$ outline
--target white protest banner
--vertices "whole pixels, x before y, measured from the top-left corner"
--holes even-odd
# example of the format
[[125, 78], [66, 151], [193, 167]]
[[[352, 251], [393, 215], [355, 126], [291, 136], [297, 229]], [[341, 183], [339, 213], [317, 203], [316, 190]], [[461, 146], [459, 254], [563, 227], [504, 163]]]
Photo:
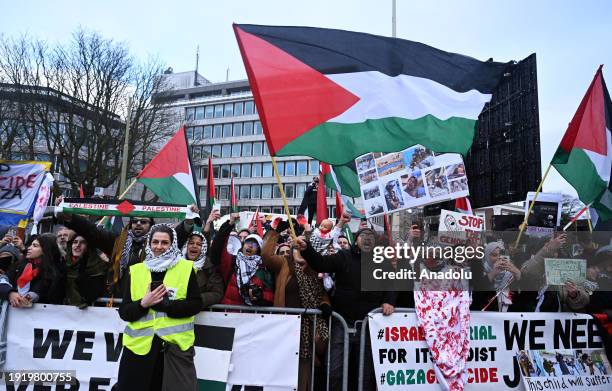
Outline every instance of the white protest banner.
[[602, 377], [608, 377], [612, 373], [612, 369], [603, 349], [575, 351], [574, 350], [523, 350], [516, 355], [521, 371], [521, 375], [525, 389], [529, 391], [552, 390], [560, 389], [585, 390], [612, 389], [612, 385], [608, 382], [601, 381]]
[[175, 205], [174, 204], [145, 202], [123, 199], [111, 199], [111, 200], [96, 198], [65, 198], [56, 208], [56, 213], [67, 213], [100, 216], [122, 216], [168, 218], [172, 218], [183, 219], [190, 211], [189, 206]]
[[469, 191], [465, 168], [461, 155], [457, 154], [442, 154], [436, 155], [430, 150], [420, 145], [416, 145], [402, 151], [387, 154], [377, 153], [364, 154], [355, 160], [366, 217], [370, 217], [409, 208], [426, 205], [452, 199], [468, 196]]
[[442, 243], [454, 245], [459, 244], [466, 244], [471, 238], [480, 239], [480, 234], [485, 228], [485, 219], [480, 216], [450, 211], [442, 209], [439, 222], [438, 240]]
[[33, 210], [33, 204], [35, 203], [39, 189], [45, 177], [51, 166], [51, 162], [23, 161], [16, 161], [0, 160], [0, 225], [17, 225], [20, 221], [29, 218]]
[[[587, 350], [600, 350], [604, 347], [592, 317], [584, 314], [556, 313], [518, 313], [472, 312], [470, 330], [470, 350], [467, 363], [468, 373], [468, 383], [465, 390], [502, 390], [511, 389], [522, 390], [520, 368], [516, 356], [521, 350], [559, 350], [570, 351], [572, 355], [576, 356]], [[371, 339], [371, 345], [376, 377], [379, 390], [403, 390], [408, 389], [439, 390], [440, 386], [437, 381], [423, 332], [418, 326], [416, 313], [396, 313], [392, 315], [372, 314], [368, 321]], [[596, 372], [588, 377], [589, 390], [610, 390], [612, 385], [612, 373], [603, 374]], [[545, 389], [555, 390], [571, 389], [569, 379], [559, 378], [558, 384]], [[586, 378], [582, 383], [587, 384]]]
[[[110, 390], [117, 380], [118, 367], [122, 348], [120, 336], [126, 325], [119, 317], [116, 309], [90, 307], [84, 310], [69, 306], [35, 304], [32, 309], [10, 309], [8, 314], [7, 355], [4, 371], [19, 370], [76, 370], [77, 384], [60, 386], [50, 389], [75, 390]], [[234, 386], [263, 386], [263, 391], [271, 389], [277, 391], [294, 390], [297, 386], [298, 359], [300, 327], [300, 316], [287, 315], [206, 312], [202, 312], [196, 318], [195, 330], [196, 370], [200, 387], [208, 389], [230, 389]], [[29, 391], [35, 389], [33, 384], [7, 385], [6, 390]]]
[[[559, 224], [561, 218], [563, 195], [555, 193], [539, 193], [537, 197], [530, 215], [527, 222], [527, 233], [533, 236], [550, 236]], [[525, 215], [527, 213], [531, 203], [535, 197], [535, 192], [528, 192], [525, 203]]]

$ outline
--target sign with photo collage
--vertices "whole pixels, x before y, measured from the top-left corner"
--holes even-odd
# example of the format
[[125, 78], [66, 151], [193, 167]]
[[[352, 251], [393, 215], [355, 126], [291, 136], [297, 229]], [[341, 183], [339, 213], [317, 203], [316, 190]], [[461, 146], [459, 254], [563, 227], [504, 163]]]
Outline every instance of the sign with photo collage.
[[437, 154], [419, 144], [399, 152], [387, 153], [369, 153], [361, 156], [355, 160], [365, 212], [368, 218], [409, 208], [417, 207], [467, 196], [469, 191], [465, 168], [461, 155], [448, 153], [444, 154]]

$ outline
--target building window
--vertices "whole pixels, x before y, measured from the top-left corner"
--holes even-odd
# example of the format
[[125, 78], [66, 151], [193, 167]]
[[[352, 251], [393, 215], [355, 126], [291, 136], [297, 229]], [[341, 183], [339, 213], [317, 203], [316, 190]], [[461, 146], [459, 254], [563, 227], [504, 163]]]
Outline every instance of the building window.
[[262, 128], [261, 122], [259, 121], [255, 121], [254, 124], [254, 134], [261, 134], [263, 133]]
[[229, 198], [229, 187], [227, 186], [220, 186], [219, 197], [220, 200], [228, 200]]
[[225, 158], [227, 157], [231, 157], [231, 144], [223, 144], [222, 147], [222, 152], [221, 157]]
[[201, 158], [201, 147], [199, 146], [193, 146], [192, 149], [192, 158], [195, 160], [197, 160]]
[[205, 186], [200, 186], [199, 191], [199, 197], [201, 200], [206, 199], [207, 195], [207, 187]]
[[206, 126], [204, 126], [203, 131], [203, 139], [211, 139], [212, 137], [212, 126], [210, 125]]
[[272, 164], [268, 162], [264, 163], [263, 164], [263, 172], [262, 176], [265, 177], [272, 177], [273, 173], [272, 172]]
[[222, 138], [222, 125], [218, 124], [219, 125], [214, 125], [213, 130], [213, 138]]
[[284, 189], [286, 198], [294, 198], [295, 196], [295, 185], [293, 184], [286, 184]]
[[214, 106], [210, 105], [205, 107], [205, 119], [212, 119], [214, 116]]
[[253, 123], [251, 122], [244, 122], [243, 129], [243, 135], [245, 136], [252, 135], [253, 133]]
[[304, 183], [300, 183], [296, 185], [296, 198], [299, 199], [303, 199], [304, 195], [307, 185]]
[[235, 179], [240, 177], [240, 164], [232, 164], [231, 167], [231, 172]]
[[196, 120], [200, 120], [204, 119], [204, 107], [202, 106], [200, 106], [196, 108], [195, 114], [195, 118]]
[[221, 178], [230, 178], [230, 166], [228, 165], [222, 165], [221, 168]]
[[318, 175], [319, 173], [319, 162], [316, 160], [311, 160], [309, 163], [310, 168], [309, 173], [310, 171], [310, 175]]
[[234, 157], [240, 157], [241, 155], [241, 144], [239, 143], [234, 143], [236, 144], [232, 144], [232, 151], [231, 156]]
[[192, 140], [193, 139], [194, 129], [192, 127], [188, 127], [187, 129], [186, 127], [186, 136], [188, 140]]
[[253, 145], [253, 151], [252, 155], [255, 156], [262, 156], [262, 142], [254, 142]]
[[223, 118], [224, 108], [223, 104], [219, 104], [214, 106], [214, 118]]
[[244, 185], [240, 186], [240, 199], [250, 199], [251, 193], [250, 185]]
[[242, 136], [242, 123], [234, 123], [233, 126], [233, 137]]
[[220, 158], [221, 156], [221, 145], [215, 145], [213, 146], [212, 147], [212, 157], [215, 158]]
[[283, 208], [281, 207], [273, 207], [272, 209], [272, 213], [277, 214], [283, 214]]
[[261, 185], [251, 185], [251, 198], [254, 199], [260, 199], [261, 197]]
[[247, 115], [253, 114], [254, 112], [254, 102], [252, 101], [246, 101], [245, 104], [244, 114]]
[[241, 169], [241, 177], [246, 178], [252, 177], [251, 176], [251, 165], [247, 163], [246, 164], [242, 164]]
[[261, 163], [253, 163], [252, 166], [252, 177], [261, 177], [262, 175], [262, 167]]
[[238, 102], [234, 104], [234, 114], [235, 116], [239, 116], [243, 115], [244, 103], [242, 102]]
[[261, 198], [264, 199], [270, 199], [272, 195], [272, 185], [268, 184], [264, 184], [266, 185], [262, 185], [261, 190]]
[[262, 213], [271, 213], [271, 208], [269, 207], [262, 207], [261, 210]]
[[218, 166], [213, 165], [213, 177], [215, 178], [219, 178], [220, 172], [220, 167]]
[[269, 156], [269, 152], [267, 142], [264, 142], [263, 145], [263, 155], [265, 156]]
[[298, 161], [297, 164], [297, 175], [299, 176], [308, 175], [308, 165], [307, 161]]
[[291, 161], [292, 162], [285, 162], [285, 175], [288, 176], [295, 176], [295, 162]]
[[202, 127], [200, 126], [198, 126], [194, 128], [193, 137], [196, 140], [201, 140], [202, 138]]
[[204, 159], [208, 159], [211, 154], [211, 146], [209, 145], [204, 145], [206, 146], [202, 146], [202, 158]]
[[242, 146], [242, 156], [247, 157], [252, 155], [252, 143], [243, 143]]
[[280, 189], [278, 185], [273, 185], [273, 198], [281, 198]]
[[277, 165], [278, 172], [280, 176], [284, 176], [285, 168], [285, 162], [277, 162], [276, 167]]
[[226, 117], [230, 117], [234, 115], [233, 109], [234, 107], [233, 103], [226, 103], [224, 107], [224, 116]]
[[333, 190], [331, 188], [327, 187], [326, 188], [326, 197], [329, 198], [334, 197]]
[[186, 110], [185, 117], [186, 121], [190, 121], [194, 120], [195, 112], [195, 108], [193, 107], [188, 107], [190, 108], [186, 108]]
[[208, 177], [208, 165], [204, 165], [200, 166], [200, 173], [199, 178], [202, 179], [207, 179]]
[[223, 138], [227, 138], [232, 136], [232, 125], [230, 124], [224, 124], [223, 127]]

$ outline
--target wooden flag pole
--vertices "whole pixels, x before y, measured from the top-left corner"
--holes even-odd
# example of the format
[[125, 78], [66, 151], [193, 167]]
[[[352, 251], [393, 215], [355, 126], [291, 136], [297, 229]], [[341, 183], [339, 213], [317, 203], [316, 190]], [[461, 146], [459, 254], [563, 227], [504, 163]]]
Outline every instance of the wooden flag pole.
[[[119, 196], [118, 199], [120, 199], [124, 198], [131, 189], [137, 182], [137, 181], [135, 178]], [[103, 217], [97, 224], [98, 226], [103, 225], [108, 217], [109, 216], [103, 216]]]
[[587, 217], [588, 215], [587, 221], [589, 230], [592, 235], [593, 231], [590, 209], [591, 208], [587, 209]]
[[543, 186], [543, 184], [552, 166], [550, 162], [544, 174], [544, 175], [539, 184], [533, 199], [528, 210], [526, 214], [523, 222], [520, 226], [520, 230], [514, 245], [514, 248], [517, 248], [524, 230], [526, 229], [528, 220], [534, 206], [536, 200]]
[[295, 240], [297, 237], [295, 229], [290, 213], [283, 186], [280, 177], [275, 158], [274, 156], [271, 156], [272, 163], [277, 181], [280, 191], [284, 207], [288, 220], [292, 237]]

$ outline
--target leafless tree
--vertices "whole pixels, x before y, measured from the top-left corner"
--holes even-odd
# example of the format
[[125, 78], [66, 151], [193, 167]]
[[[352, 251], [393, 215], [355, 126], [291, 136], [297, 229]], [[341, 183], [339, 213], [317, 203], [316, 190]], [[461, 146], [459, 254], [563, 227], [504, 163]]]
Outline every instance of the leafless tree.
[[134, 176], [153, 155], [172, 130], [169, 125], [167, 111], [149, 99], [154, 92], [161, 89], [163, 64], [159, 60], [151, 59], [143, 63], [135, 61], [126, 44], [107, 39], [97, 33], [77, 29], [69, 43], [51, 45], [24, 35], [18, 38], [0, 37], [0, 111], [0, 156], [33, 159], [42, 153], [58, 157], [54, 165], [75, 191], [82, 184], [86, 194], [92, 194], [95, 186], [106, 187], [117, 182], [121, 168], [128, 100], [132, 97], [131, 131], [129, 142], [129, 154], [126, 158], [130, 176]]

